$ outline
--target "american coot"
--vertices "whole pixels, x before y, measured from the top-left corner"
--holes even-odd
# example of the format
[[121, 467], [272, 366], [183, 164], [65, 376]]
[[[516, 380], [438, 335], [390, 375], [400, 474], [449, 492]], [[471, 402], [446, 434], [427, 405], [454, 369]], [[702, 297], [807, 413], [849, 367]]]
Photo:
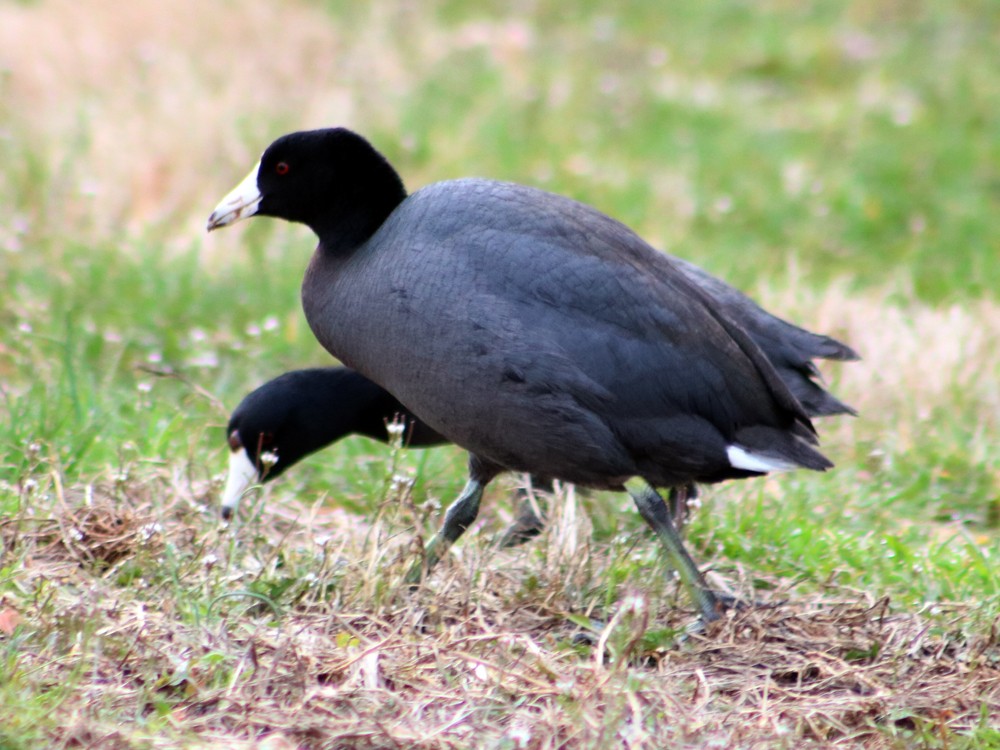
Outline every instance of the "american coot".
[[246, 179], [224, 198], [208, 220], [210, 230], [258, 213], [307, 224], [320, 238], [302, 286], [303, 307], [314, 334], [330, 353], [392, 393], [428, 426], [469, 451], [470, 479], [425, 553], [427, 570], [475, 519], [484, 486], [503, 470], [534, 472], [588, 487], [628, 491], [645, 521], [656, 532], [705, 622], [719, 617], [722, 604], [687, 553], [657, 488], [716, 482], [800, 467], [821, 471], [833, 466], [813, 445], [818, 441], [807, 413], [745, 330], [712, 305], [712, 298], [689, 280], [673, 259], [654, 250], [626, 226], [577, 201], [524, 186], [475, 178], [435, 183], [408, 196], [396, 171], [362, 136], [339, 128], [289, 134], [272, 143]]
[[[359, 434], [387, 443], [391, 440], [387, 425], [397, 420], [403, 427], [402, 440], [405, 445], [416, 448], [440, 445], [448, 441], [418, 420], [390, 394], [357, 372], [343, 367], [325, 367], [291, 371], [269, 381], [248, 394], [231, 414], [226, 433], [230, 450], [229, 469], [221, 504], [221, 514], [224, 519], [232, 518], [247, 487], [254, 482], [262, 483], [273, 480], [302, 459], [348, 435]], [[501, 538], [501, 546], [514, 546], [530, 539], [541, 531], [542, 522], [534, 512], [529, 498], [522, 496], [518, 517]], [[533, 488], [551, 491], [551, 480], [534, 476], [531, 481]]]
[[[404, 427], [403, 443], [412, 447], [434, 446], [448, 442], [444, 438], [416, 419], [390, 394], [357, 372], [341, 367], [304, 369], [288, 372], [264, 384], [247, 395], [232, 413], [226, 431], [230, 452], [229, 470], [221, 505], [222, 518], [231, 517], [249, 483], [271, 481], [306, 456], [350, 434], [360, 434], [385, 443], [390, 441], [387, 425], [398, 418]], [[274, 456], [272, 461], [261, 461], [261, 454]]]

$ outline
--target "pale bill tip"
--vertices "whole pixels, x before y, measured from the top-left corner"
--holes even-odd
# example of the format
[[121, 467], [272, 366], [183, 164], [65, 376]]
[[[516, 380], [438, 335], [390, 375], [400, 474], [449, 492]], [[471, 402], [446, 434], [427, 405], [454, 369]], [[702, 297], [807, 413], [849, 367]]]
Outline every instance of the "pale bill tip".
[[207, 231], [212, 231], [253, 215], [256, 213], [262, 197], [257, 184], [257, 177], [260, 165], [259, 161], [244, 179], [229, 193], [222, 199], [210, 216], [207, 223]]
[[246, 489], [256, 480], [258, 473], [256, 468], [249, 458], [245, 449], [240, 449], [230, 454], [229, 469], [225, 486], [223, 491], [220, 511], [224, 520], [228, 520], [233, 516]]

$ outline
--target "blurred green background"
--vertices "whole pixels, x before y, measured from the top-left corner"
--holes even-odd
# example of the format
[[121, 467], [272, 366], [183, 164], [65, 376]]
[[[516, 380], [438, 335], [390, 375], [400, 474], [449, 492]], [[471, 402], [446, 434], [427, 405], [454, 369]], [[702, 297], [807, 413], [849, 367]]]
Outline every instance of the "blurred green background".
[[[108, 5], [43, 2], [0, 4], [0, 289], [2, 404], [0, 510], [12, 513], [29, 500], [24, 483], [54, 470], [72, 485], [122, 470], [180, 471], [211, 501], [225, 460], [221, 427], [243, 393], [285, 370], [330, 361], [304, 326], [297, 289], [313, 240], [306, 229], [263, 220], [207, 238], [204, 218], [275, 136], [294, 129], [344, 123], [366, 134], [394, 162], [410, 188], [460, 175], [482, 175], [534, 184], [584, 200], [634, 227], [653, 244], [704, 266], [802, 325], [844, 338], [865, 356], [864, 363], [829, 369], [832, 389], [862, 411], [862, 419], [826, 423], [822, 435], [842, 470], [809, 492], [859, 494], [876, 507], [890, 497], [918, 508], [897, 515], [992, 524], [997, 490], [997, 299], [1000, 248], [999, 5], [995, 2], [848, 2], [566, 3], [538, 2], [202, 3]], [[325, 492], [363, 509], [379, 475], [380, 449], [351, 442], [309, 462], [285, 485], [291, 494]], [[461, 452], [443, 450], [424, 460], [417, 489], [447, 498], [461, 484]]]

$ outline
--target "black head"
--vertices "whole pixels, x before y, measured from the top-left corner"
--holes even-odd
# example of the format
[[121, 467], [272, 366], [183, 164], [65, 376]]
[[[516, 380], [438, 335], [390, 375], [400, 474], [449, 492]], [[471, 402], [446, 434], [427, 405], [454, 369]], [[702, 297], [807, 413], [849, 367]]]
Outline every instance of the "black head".
[[253, 215], [266, 215], [306, 224], [317, 234], [325, 247], [333, 249], [354, 247], [369, 238], [407, 195], [402, 181], [388, 161], [363, 137], [343, 127], [292, 133], [279, 138], [266, 149], [259, 163], [247, 178], [222, 201], [209, 219], [209, 231]]
[[258, 471], [258, 481], [271, 480], [309, 454], [353, 433], [370, 434], [380, 438], [385, 431], [381, 405], [385, 392], [373, 383], [354, 371], [340, 367], [293, 370], [269, 381], [248, 394], [232, 413], [227, 429], [230, 450], [242, 449]]
[[310, 454], [352, 433], [359, 433], [385, 440], [385, 400], [391, 398], [381, 388], [354, 371], [340, 367], [298, 370], [286, 373], [266, 383], [247, 395], [231, 415], [226, 431], [230, 454], [229, 474], [222, 498], [222, 515], [226, 518], [232, 515], [243, 493], [250, 484], [270, 481]]

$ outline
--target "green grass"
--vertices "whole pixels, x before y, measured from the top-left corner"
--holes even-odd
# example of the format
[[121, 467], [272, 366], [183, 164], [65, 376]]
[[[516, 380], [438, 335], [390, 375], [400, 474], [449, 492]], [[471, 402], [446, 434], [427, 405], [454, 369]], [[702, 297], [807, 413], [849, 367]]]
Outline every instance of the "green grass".
[[[992, 2], [623, 4], [498, 3], [362, 4], [337, 1], [282, 6], [281, 25], [260, 5], [234, 19], [228, 48], [168, 34], [135, 53], [131, 31], [109, 16], [91, 19], [104, 37], [120, 86], [95, 86], [59, 41], [0, 59], [0, 614], [0, 748], [192, 746], [274, 735], [304, 747], [470, 746], [451, 719], [462, 714], [486, 747], [678, 747], [758, 741], [758, 746], [997, 747], [994, 621], [999, 614], [1000, 383], [1000, 173], [1000, 89], [995, 85], [1000, 6]], [[692, 554], [741, 595], [792, 602], [810, 634], [832, 602], [890, 600], [900, 633], [936, 640], [917, 656], [867, 619], [855, 643], [816, 634], [840, 658], [894, 666], [895, 678], [879, 671], [885, 712], [861, 704], [812, 710], [791, 699], [772, 715], [728, 683], [710, 646], [677, 644], [686, 619], [656, 547], [625, 498], [600, 493], [580, 499], [577, 518], [558, 515], [542, 541], [511, 553], [490, 551], [486, 542], [512, 513], [508, 486], [490, 489], [481, 528], [459, 544], [431, 592], [401, 593], [398, 579], [464, 479], [464, 455], [454, 448], [396, 453], [362, 439], [349, 440], [302, 463], [224, 529], [215, 518], [228, 412], [248, 390], [288, 369], [328, 363], [301, 316], [297, 289], [314, 240], [307, 231], [263, 219], [206, 238], [202, 220], [273, 136], [344, 117], [390, 157], [410, 187], [471, 173], [531, 183], [587, 201], [636, 228], [654, 244], [696, 262], [760, 298], [779, 314], [846, 339], [866, 357], [861, 363], [826, 368], [832, 390], [862, 411], [858, 420], [823, 420], [819, 428], [836, 470], [712, 488], [688, 533]], [[939, 668], [981, 677], [982, 708], [907, 677], [934, 652]], [[57, 9], [42, 2], [0, 7], [0, 28], [26, 21], [41, 46]], [[99, 549], [75, 536], [85, 508], [97, 508], [122, 538]], [[737, 629], [729, 639], [776, 673], [809, 651], [772, 652]], [[606, 623], [607, 662], [573, 635], [591, 616]], [[192, 9], [194, 27], [221, 30], [231, 8]], [[743, 717], [756, 734], [714, 734], [726, 716]], [[291, 80], [274, 49], [304, 56]], [[402, 499], [389, 483], [400, 472], [415, 482]], [[786, 633], [779, 617], [753, 632]], [[61, 84], [57, 107], [39, 94]], [[3, 628], [4, 611], [19, 613], [20, 625]]]

